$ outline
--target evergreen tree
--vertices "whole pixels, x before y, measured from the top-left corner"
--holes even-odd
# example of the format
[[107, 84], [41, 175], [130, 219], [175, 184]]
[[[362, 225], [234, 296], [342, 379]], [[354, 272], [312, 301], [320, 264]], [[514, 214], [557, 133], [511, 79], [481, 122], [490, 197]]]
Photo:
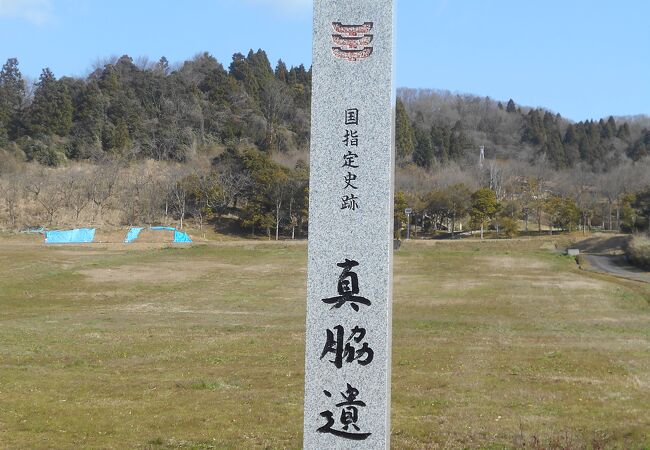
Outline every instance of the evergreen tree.
[[288, 82], [289, 74], [286, 64], [280, 59], [277, 64], [276, 67], [275, 72], [275, 76], [278, 80], [283, 82], [286, 83]]
[[509, 113], [513, 113], [517, 112], [517, 108], [515, 102], [512, 100], [514, 99], [510, 99], [507, 104], [506, 108], [506, 112]]
[[72, 125], [72, 118], [73, 110], [71, 98], [65, 85], [57, 81], [49, 68], [43, 70], [36, 87], [34, 98], [29, 110], [29, 128], [32, 135], [48, 135], [55, 134], [61, 136], [67, 136], [71, 129]]
[[15, 58], [9, 58], [0, 71], [0, 144], [4, 138], [16, 139], [19, 127], [20, 115], [25, 95], [25, 84], [18, 66], [18, 60]]
[[394, 235], [395, 239], [401, 239], [401, 234], [402, 224], [405, 224], [407, 221], [407, 217], [405, 211], [405, 209], [409, 207], [406, 197], [406, 194], [402, 191], [397, 191], [394, 196]]
[[630, 137], [630, 130], [629, 126], [627, 122], [625, 122], [618, 128], [617, 135], [618, 138], [624, 140], [628, 140]]
[[569, 167], [573, 167], [580, 159], [579, 148], [578, 149], [579, 143], [578, 136], [574, 125], [570, 124], [567, 128], [563, 141], [564, 149], [566, 157], [566, 162]]
[[257, 101], [259, 101], [262, 88], [266, 83], [266, 81], [274, 75], [266, 53], [261, 49], [255, 52], [251, 49], [245, 58], [240, 52], [233, 55], [233, 59], [229, 69], [232, 76], [237, 80], [241, 82], [247, 92]]
[[403, 160], [411, 159], [410, 158], [415, 148], [415, 137], [414, 132], [404, 105], [398, 98], [396, 108], [396, 151], [398, 159]]
[[75, 115], [75, 120], [86, 134], [96, 137], [100, 134], [105, 116], [106, 102], [100, 89], [96, 81], [92, 80], [86, 87], [81, 96], [80, 102]]
[[606, 134], [608, 139], [611, 138], [615, 137], [617, 133], [617, 127], [615, 119], [611, 116], [610, 116], [607, 121], [606, 126]]
[[430, 134], [418, 127], [415, 127], [415, 138], [416, 144], [413, 155], [413, 161], [419, 166], [425, 168], [430, 168], [434, 159], [434, 152]]
[[650, 155], [650, 130], [644, 130], [642, 136], [633, 144], [628, 148], [627, 153], [628, 156], [635, 161], [642, 159]]
[[103, 128], [105, 125], [105, 110], [107, 104], [103, 96], [96, 80], [91, 80], [85, 87], [79, 96], [79, 99], [75, 106], [75, 112], [73, 118], [73, 127], [71, 133], [72, 140], [70, 147], [69, 157], [77, 159], [82, 158], [87, 158], [93, 155], [99, 155], [102, 148], [101, 141]]
[[453, 160], [460, 160], [465, 154], [466, 149], [473, 146], [473, 144], [469, 138], [465, 134], [462, 125], [461, 121], [457, 121], [449, 134], [449, 141], [448, 150], [449, 158]]
[[527, 142], [536, 146], [541, 146], [545, 144], [547, 139], [544, 127], [544, 123], [539, 111], [536, 109], [532, 109], [525, 118], [524, 129], [522, 135], [522, 141]]
[[273, 75], [273, 71], [269, 60], [265, 51], [258, 49], [258, 51], [254, 52], [250, 49], [247, 59], [249, 63], [254, 75], [259, 83], [260, 83], [272, 77]]
[[232, 56], [232, 61], [229, 68], [229, 74], [241, 83], [245, 90], [255, 98], [259, 98], [260, 87], [248, 59], [242, 53], [237, 53]]
[[438, 126], [434, 125], [431, 129], [430, 135], [434, 153], [435, 157], [442, 163], [446, 163], [449, 159], [449, 151], [451, 144], [451, 131], [447, 128], [443, 126]]

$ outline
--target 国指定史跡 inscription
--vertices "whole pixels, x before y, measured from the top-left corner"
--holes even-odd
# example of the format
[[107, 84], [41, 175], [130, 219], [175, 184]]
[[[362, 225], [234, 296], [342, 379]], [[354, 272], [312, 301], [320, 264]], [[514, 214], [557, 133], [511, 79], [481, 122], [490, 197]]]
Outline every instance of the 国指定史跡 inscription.
[[394, 140], [393, 110], [394, 100], [393, 77], [393, 18], [394, 0], [314, 0], [314, 39], [310, 197], [309, 253], [304, 428], [304, 449], [380, 449], [389, 448], [391, 312]]

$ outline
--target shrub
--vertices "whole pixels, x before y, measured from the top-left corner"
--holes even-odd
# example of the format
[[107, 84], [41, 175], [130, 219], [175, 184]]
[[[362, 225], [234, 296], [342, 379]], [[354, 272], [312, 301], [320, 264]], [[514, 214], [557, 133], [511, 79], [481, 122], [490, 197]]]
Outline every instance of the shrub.
[[650, 271], [650, 237], [639, 235], [635, 235], [628, 243], [626, 247], [626, 255], [631, 263]]
[[503, 233], [506, 238], [513, 238], [517, 236], [519, 231], [519, 225], [516, 220], [509, 217], [504, 217], [506, 218], [501, 219], [501, 225]]

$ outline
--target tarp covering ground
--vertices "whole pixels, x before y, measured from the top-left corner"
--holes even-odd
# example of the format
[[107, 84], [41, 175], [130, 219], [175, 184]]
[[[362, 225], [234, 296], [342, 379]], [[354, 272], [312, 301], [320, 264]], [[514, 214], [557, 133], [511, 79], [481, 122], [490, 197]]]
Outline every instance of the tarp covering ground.
[[185, 233], [177, 230], [175, 230], [174, 233], [174, 243], [192, 243], [192, 241], [188, 234]]
[[96, 229], [83, 229], [45, 231], [45, 242], [48, 244], [61, 244], [84, 243], [93, 243]]
[[126, 243], [130, 243], [136, 240], [143, 229], [143, 228], [139, 227], [135, 227], [130, 229], [124, 241]]
[[[150, 230], [155, 231], [169, 231], [174, 232], [173, 243], [193, 243], [189, 235], [176, 229], [172, 227], [164, 227], [160, 226], [158, 227], [150, 227]], [[137, 239], [144, 228], [139, 227], [135, 227], [130, 229], [124, 241], [126, 243], [132, 243]]]
[[[82, 229], [64, 230], [57, 230], [45, 231], [45, 242], [48, 244], [66, 244], [89, 243], [94, 242], [96, 231], [94, 228], [80, 228]], [[165, 231], [173, 233], [173, 243], [192, 243], [190, 236], [186, 233], [180, 231], [172, 227], [152, 227], [148, 230], [155, 231]], [[124, 240], [125, 243], [131, 243], [137, 240], [141, 233], [146, 228], [140, 227], [133, 227], [128, 232]]]

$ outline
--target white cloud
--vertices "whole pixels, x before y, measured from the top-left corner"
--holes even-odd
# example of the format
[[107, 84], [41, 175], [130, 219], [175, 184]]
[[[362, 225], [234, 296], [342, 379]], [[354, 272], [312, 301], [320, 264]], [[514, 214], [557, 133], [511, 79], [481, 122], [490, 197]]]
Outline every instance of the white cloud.
[[0, 18], [4, 17], [9, 18], [18, 18], [26, 20], [37, 25], [42, 25], [50, 21], [53, 17], [51, 0], [0, 0]]

